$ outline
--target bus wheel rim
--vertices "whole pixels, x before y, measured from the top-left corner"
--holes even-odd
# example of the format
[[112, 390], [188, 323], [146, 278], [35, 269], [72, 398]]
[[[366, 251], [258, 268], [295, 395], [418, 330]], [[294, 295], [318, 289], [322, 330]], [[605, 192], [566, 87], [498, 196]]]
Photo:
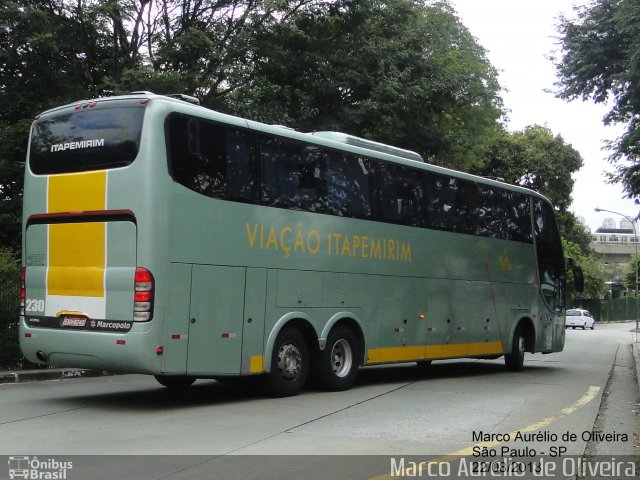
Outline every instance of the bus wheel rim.
[[349, 342], [344, 339], [340, 339], [333, 345], [331, 354], [332, 368], [333, 373], [338, 377], [344, 377], [348, 375], [351, 370], [353, 362], [353, 351]]
[[280, 349], [278, 355], [278, 368], [281, 378], [291, 381], [295, 379], [299, 374], [302, 368], [302, 354], [297, 346], [289, 343], [290, 344], [284, 344]]

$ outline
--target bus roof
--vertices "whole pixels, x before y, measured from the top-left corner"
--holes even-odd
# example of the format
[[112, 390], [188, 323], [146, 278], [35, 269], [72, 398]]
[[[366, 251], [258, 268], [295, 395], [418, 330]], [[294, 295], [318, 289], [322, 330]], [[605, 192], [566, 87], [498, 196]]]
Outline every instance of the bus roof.
[[188, 100], [182, 98], [178, 95], [173, 96], [156, 94], [146, 91], [138, 91], [125, 95], [81, 100], [45, 111], [40, 116], [50, 114], [63, 109], [94, 102], [106, 102], [129, 101], [136, 99], [171, 103], [174, 110], [180, 113], [197, 115], [208, 119], [290, 139], [323, 146], [356, 154], [366, 155], [379, 159], [475, 182], [525, 194], [536, 197], [551, 203], [545, 196], [530, 189], [501, 181], [431, 164], [425, 162], [421, 155], [412, 151], [373, 141], [340, 132], [330, 131], [319, 131], [308, 133], [298, 131], [293, 128], [282, 125], [272, 125], [223, 113], [204, 107], [193, 102], [190, 96]]
[[311, 133], [311, 135], [367, 149], [389, 154], [400, 157], [420, 162], [424, 162], [422, 156], [416, 152], [388, 145], [340, 132], [330, 131], [316, 131]]

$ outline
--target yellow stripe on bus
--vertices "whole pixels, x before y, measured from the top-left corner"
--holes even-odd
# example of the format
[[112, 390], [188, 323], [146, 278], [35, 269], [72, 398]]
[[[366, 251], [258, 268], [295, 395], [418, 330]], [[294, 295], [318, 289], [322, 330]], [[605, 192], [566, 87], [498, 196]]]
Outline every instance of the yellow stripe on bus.
[[262, 355], [255, 355], [250, 357], [250, 365], [249, 372], [252, 373], [259, 373], [263, 372], [264, 368], [263, 369], [264, 356]]
[[368, 363], [377, 363], [411, 361], [434, 359], [488, 355], [501, 355], [504, 353], [502, 342], [498, 341], [494, 342], [483, 342], [463, 344], [453, 344], [410, 346], [396, 347], [376, 348], [368, 350]]
[[[105, 222], [93, 222], [91, 223], [73, 223], [53, 224], [49, 225], [49, 256], [47, 280], [47, 294], [52, 295], [98, 297], [104, 297], [104, 286], [106, 227]], [[48, 187], [48, 213], [106, 210], [106, 171], [88, 173], [50, 176]]]

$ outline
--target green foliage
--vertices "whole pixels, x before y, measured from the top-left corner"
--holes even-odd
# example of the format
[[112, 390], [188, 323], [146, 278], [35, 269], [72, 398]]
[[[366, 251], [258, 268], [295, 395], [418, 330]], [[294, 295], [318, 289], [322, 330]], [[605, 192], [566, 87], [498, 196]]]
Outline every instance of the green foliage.
[[488, 145], [485, 164], [477, 172], [485, 176], [501, 177], [507, 182], [532, 189], [548, 197], [560, 212], [565, 212], [571, 203], [571, 193], [574, 182], [571, 175], [580, 169], [583, 163], [580, 154], [559, 135], [554, 136], [548, 128], [536, 124], [514, 133], [499, 131]]
[[98, 93], [97, 81], [100, 76], [98, 66], [104, 55], [99, 54], [100, 44], [96, 44], [97, 33], [90, 22], [85, 22], [77, 10], [68, 10], [63, 2], [40, 0], [0, 0], [0, 65], [0, 170], [0, 244], [17, 251], [20, 244], [20, 230], [23, 172], [30, 123], [41, 110], [79, 98], [84, 98]]
[[570, 300], [574, 300], [578, 298], [603, 298], [607, 291], [605, 278], [600, 258], [596, 253], [585, 253], [579, 245], [563, 238], [563, 249], [565, 258], [572, 258], [578, 261], [583, 271], [585, 283], [583, 293], [579, 294], [574, 291], [573, 275], [570, 269], [567, 269], [567, 292]]
[[303, 130], [338, 130], [418, 151], [430, 162], [468, 171], [478, 166], [482, 160], [483, 140], [493, 129], [503, 113], [496, 72], [486, 58], [483, 50], [445, 2], [431, 2], [360, 0], [334, 2], [302, 12], [265, 33], [257, 44], [256, 57], [261, 59], [254, 77], [246, 87], [238, 89], [230, 100], [231, 110], [269, 122], [289, 124]]
[[[636, 291], [636, 270], [639, 266], [640, 258], [640, 253], [632, 255], [629, 263], [624, 274], [623, 281], [625, 286], [630, 290]], [[640, 268], [639, 268], [638, 272], [640, 275]]]
[[18, 341], [19, 292], [19, 262], [14, 255], [9, 249], [0, 247], [0, 368], [14, 368], [18, 366], [19, 359], [21, 358]]
[[591, 234], [585, 225], [580, 222], [572, 212], [568, 211], [561, 212], [556, 212], [556, 217], [560, 233], [563, 238], [579, 246], [581, 251], [585, 255], [590, 255], [595, 253], [591, 246]]
[[562, 18], [559, 27], [562, 55], [556, 62], [559, 96], [569, 100], [580, 98], [610, 105], [611, 109], [604, 119], [605, 123], [626, 123], [626, 131], [619, 139], [609, 142], [609, 147], [613, 153], [610, 159], [617, 164], [617, 174], [612, 176], [610, 180], [622, 182], [627, 194], [631, 197], [640, 195], [640, 86], [640, 3], [635, 0], [595, 0], [584, 6], [576, 8], [577, 18], [573, 19]]
[[16, 283], [19, 281], [20, 263], [11, 250], [7, 248], [0, 247], [0, 284]]

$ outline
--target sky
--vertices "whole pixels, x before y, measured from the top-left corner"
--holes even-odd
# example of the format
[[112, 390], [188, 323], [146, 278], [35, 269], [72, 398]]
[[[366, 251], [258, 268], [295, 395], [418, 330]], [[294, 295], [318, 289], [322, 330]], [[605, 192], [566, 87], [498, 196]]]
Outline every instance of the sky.
[[625, 199], [621, 186], [607, 184], [603, 175], [604, 171], [614, 171], [607, 159], [609, 153], [602, 148], [603, 141], [616, 139], [623, 130], [622, 126], [604, 127], [602, 120], [607, 111], [606, 106], [578, 100], [569, 103], [556, 97], [547, 90], [553, 90], [556, 81], [554, 64], [547, 58], [559, 49], [556, 28], [560, 14], [572, 18], [574, 6], [588, 4], [583, 0], [538, 0], [534, 2], [519, 0], [449, 0], [462, 22], [486, 50], [489, 61], [499, 71], [499, 81], [503, 89], [502, 97], [509, 112], [507, 128], [512, 131], [523, 129], [527, 125], [539, 124], [548, 127], [554, 134], [559, 135], [582, 155], [584, 165], [574, 176], [573, 204], [570, 209], [577, 215], [583, 217], [592, 231], [601, 226], [605, 217], [615, 218], [617, 225], [621, 217], [616, 215], [594, 212], [596, 207], [618, 212], [634, 218], [640, 209], [631, 199]]

